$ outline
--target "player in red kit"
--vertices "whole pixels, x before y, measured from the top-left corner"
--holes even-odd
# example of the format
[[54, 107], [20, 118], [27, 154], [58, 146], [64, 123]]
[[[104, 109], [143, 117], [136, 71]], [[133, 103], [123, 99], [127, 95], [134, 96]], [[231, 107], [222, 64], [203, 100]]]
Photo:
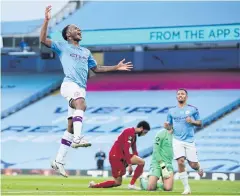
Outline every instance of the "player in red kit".
[[122, 131], [122, 132], [118, 137], [111, 149], [109, 153], [109, 161], [111, 165], [112, 171], [113, 180], [102, 182], [100, 183], [90, 182], [89, 187], [92, 188], [108, 188], [120, 186], [122, 183], [122, 176], [126, 174], [126, 169], [128, 166], [128, 171], [130, 175], [132, 174], [133, 170], [132, 165], [137, 165], [136, 169], [129, 185], [128, 184], [128, 189], [141, 190], [141, 189], [135, 186], [135, 183], [137, 179], [141, 176], [145, 162], [143, 159], [138, 156], [137, 148], [136, 145], [137, 135], [139, 136], [143, 136], [147, 134], [150, 129], [150, 127], [149, 123], [145, 121], [142, 121], [138, 123], [137, 127], [133, 128], [128, 128]]

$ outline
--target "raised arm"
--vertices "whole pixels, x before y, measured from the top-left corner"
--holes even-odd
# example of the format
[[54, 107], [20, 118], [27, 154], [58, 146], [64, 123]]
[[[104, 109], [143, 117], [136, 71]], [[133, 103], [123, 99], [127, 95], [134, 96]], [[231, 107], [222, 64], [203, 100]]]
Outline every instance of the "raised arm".
[[132, 71], [130, 70], [134, 67], [133, 66], [131, 62], [124, 63], [125, 59], [124, 59], [117, 64], [119, 65], [109, 66], [102, 66], [98, 65], [92, 68], [93, 71], [96, 72], [103, 72], [118, 71]]
[[51, 11], [52, 7], [50, 6], [48, 6], [45, 10], [45, 19], [41, 29], [40, 40], [40, 42], [44, 44], [45, 46], [50, 47], [51, 47], [52, 42], [51, 40], [47, 38], [47, 33], [48, 23], [51, 18]]

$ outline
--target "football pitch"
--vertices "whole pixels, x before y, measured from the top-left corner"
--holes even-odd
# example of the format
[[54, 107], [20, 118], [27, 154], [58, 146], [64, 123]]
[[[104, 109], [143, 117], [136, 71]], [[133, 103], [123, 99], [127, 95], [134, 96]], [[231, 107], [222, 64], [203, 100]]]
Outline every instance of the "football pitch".
[[[5, 176], [1, 175], [1, 195], [66, 195], [181, 195], [183, 188], [179, 179], [174, 182], [174, 190], [171, 192], [149, 192], [143, 191], [127, 190], [127, 185], [131, 179], [129, 178], [123, 180], [124, 184], [120, 187], [104, 189], [92, 189], [88, 188], [88, 183], [93, 180], [99, 182], [109, 178], [75, 177], [64, 178], [60, 176]], [[192, 195], [240, 195], [240, 181], [221, 181], [199, 180], [201, 181], [190, 180], [190, 184], [192, 189]]]

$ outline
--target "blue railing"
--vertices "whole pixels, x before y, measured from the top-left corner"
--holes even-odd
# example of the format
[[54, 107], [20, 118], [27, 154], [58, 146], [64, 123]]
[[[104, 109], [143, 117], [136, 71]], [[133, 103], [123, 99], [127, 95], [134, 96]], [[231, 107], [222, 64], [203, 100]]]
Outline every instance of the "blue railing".
[[1, 119], [3, 119], [16, 112], [20, 110], [34, 102], [47, 95], [51, 92], [59, 88], [62, 82], [62, 80], [59, 80], [53, 83], [41, 90], [37, 92], [29, 97], [18, 103], [5, 110], [1, 113]]
[[[197, 129], [196, 132], [197, 132], [201, 131], [204, 127], [209, 125], [226, 114], [239, 107], [240, 107], [240, 98], [218, 110], [209, 116], [203, 119], [202, 122], [202, 127]], [[153, 151], [153, 147], [152, 146], [140, 151], [139, 156], [143, 158], [145, 158], [151, 155]]]
[[218, 110], [209, 116], [203, 119], [202, 122], [202, 127], [197, 129], [196, 133], [197, 132], [199, 131], [204, 127], [210, 125], [210, 124], [226, 114], [239, 107], [240, 107], [240, 98], [231, 103]]

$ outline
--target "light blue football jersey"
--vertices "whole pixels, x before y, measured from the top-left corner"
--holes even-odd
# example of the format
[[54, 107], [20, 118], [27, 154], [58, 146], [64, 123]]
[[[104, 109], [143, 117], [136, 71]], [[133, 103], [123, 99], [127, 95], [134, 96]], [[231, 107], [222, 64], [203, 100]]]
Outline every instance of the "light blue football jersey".
[[86, 88], [88, 75], [88, 70], [96, 66], [97, 64], [90, 51], [86, 48], [79, 46], [75, 46], [66, 42], [56, 42], [52, 41], [51, 49], [58, 54], [59, 57], [62, 65], [65, 76], [64, 81], [69, 82], [69, 81], [73, 82], [77, 84], [82, 88]]
[[186, 122], [186, 119], [188, 116], [195, 120], [200, 120], [200, 116], [197, 108], [193, 106], [189, 105], [186, 105], [182, 108], [181, 108], [177, 106], [170, 108], [168, 113], [167, 120], [173, 127], [173, 134], [174, 138], [182, 141], [189, 142], [194, 142], [194, 136], [195, 126]]

